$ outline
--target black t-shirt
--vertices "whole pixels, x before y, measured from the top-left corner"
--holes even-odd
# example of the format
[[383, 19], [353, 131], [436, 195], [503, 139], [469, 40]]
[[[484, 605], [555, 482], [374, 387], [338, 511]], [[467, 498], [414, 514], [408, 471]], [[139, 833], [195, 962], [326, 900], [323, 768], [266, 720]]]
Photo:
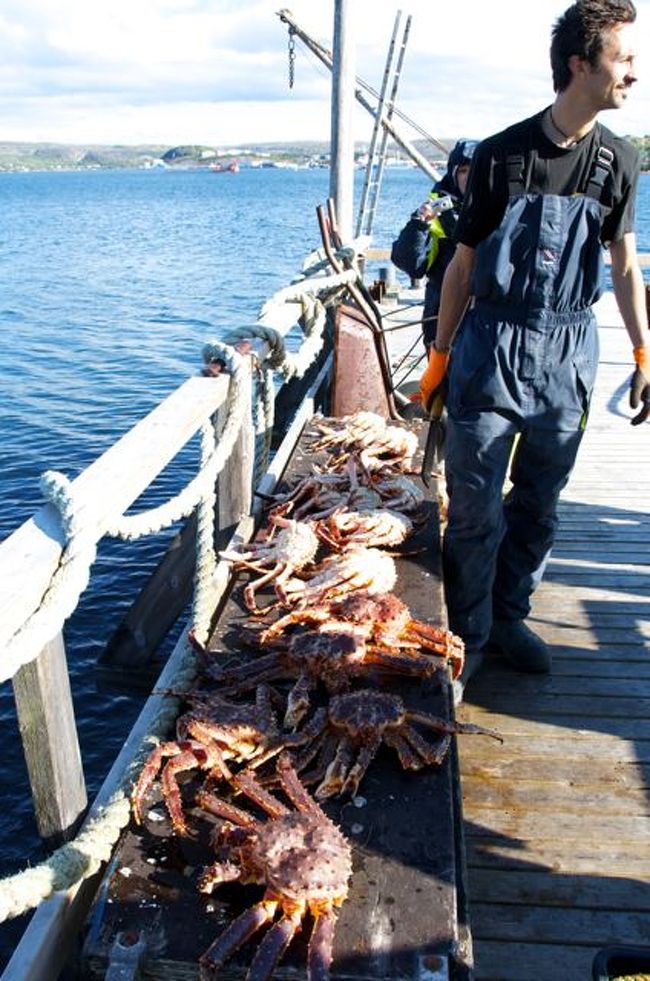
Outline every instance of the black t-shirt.
[[599, 123], [574, 147], [567, 149], [556, 146], [543, 132], [541, 123], [545, 110], [481, 142], [474, 153], [462, 210], [456, 229], [455, 240], [473, 248], [500, 225], [508, 200], [508, 183], [505, 158], [515, 152], [524, 153], [527, 193], [565, 196], [584, 192], [590, 176], [594, 157], [599, 146], [607, 147], [614, 155], [611, 172], [606, 179], [601, 200], [604, 215], [600, 241], [605, 245], [621, 239], [625, 234], [634, 230], [634, 211], [640, 160], [637, 150], [626, 140], [617, 136]]

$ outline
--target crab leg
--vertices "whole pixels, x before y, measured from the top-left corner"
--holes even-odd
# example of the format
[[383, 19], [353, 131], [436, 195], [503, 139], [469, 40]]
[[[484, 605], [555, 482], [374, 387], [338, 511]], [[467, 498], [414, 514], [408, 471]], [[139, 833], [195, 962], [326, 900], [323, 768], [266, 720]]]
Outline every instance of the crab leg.
[[182, 753], [182, 747], [177, 743], [171, 742], [161, 744], [154, 749], [146, 760], [131, 796], [131, 803], [134, 820], [139, 826], [142, 822], [142, 805], [155, 781], [158, 772], [162, 764], [162, 760]]
[[245, 587], [243, 593], [244, 601], [247, 607], [252, 613], [259, 614], [273, 608], [273, 604], [268, 605], [265, 611], [256, 604], [255, 597], [256, 591], [269, 582], [278, 577], [285, 564], [279, 561], [273, 568], [264, 575], [250, 583]]
[[[300, 755], [300, 759], [304, 758], [303, 767], [309, 763], [318, 750], [319, 743], [318, 738], [324, 731], [327, 725], [327, 713], [325, 709], [319, 709], [307, 725], [299, 732], [279, 736], [275, 742], [248, 764], [248, 770], [254, 770], [280, 752], [288, 747], [306, 747]], [[302, 768], [295, 763], [297, 771]]]
[[289, 799], [296, 808], [303, 813], [316, 815], [319, 819], [327, 821], [321, 809], [308, 793], [298, 777], [296, 772], [287, 754], [283, 754], [279, 759], [277, 765], [277, 770], [282, 787]]
[[219, 970], [230, 956], [240, 947], [259, 929], [266, 923], [272, 920], [278, 907], [277, 900], [262, 899], [259, 903], [247, 910], [234, 920], [230, 926], [223, 932], [201, 957], [199, 961], [201, 981], [211, 981], [215, 976], [215, 972]]
[[232, 687], [245, 682], [252, 682], [252, 687], [264, 682], [267, 675], [270, 679], [276, 677], [270, 671], [277, 668], [277, 659], [275, 654], [269, 654], [244, 664], [230, 668], [225, 668], [217, 664], [207, 663], [205, 669], [211, 679], [220, 682], [224, 687]]
[[386, 667], [399, 673], [431, 676], [437, 671], [444, 667], [445, 663], [444, 659], [438, 658], [433, 655], [427, 655], [416, 652], [410, 653], [396, 653], [390, 649], [385, 651], [373, 645], [367, 648], [365, 663], [371, 663], [381, 667]]
[[183, 751], [171, 758], [162, 770], [161, 785], [166, 806], [170, 816], [174, 830], [178, 835], [185, 836], [189, 834], [182, 807], [182, 802], [176, 774], [198, 767], [202, 769], [219, 770], [224, 778], [229, 776], [230, 772], [223, 761], [223, 757], [215, 743], [207, 747], [200, 743], [181, 742], [180, 746]]
[[439, 765], [445, 757], [451, 744], [451, 735], [446, 733], [434, 744], [427, 742], [411, 725], [405, 724], [402, 730], [402, 736], [422, 758], [424, 762], [430, 765]]
[[[334, 759], [338, 746], [338, 737], [331, 735], [324, 735], [318, 744], [319, 753], [315, 768], [307, 774], [303, 774], [301, 778], [305, 784], [321, 782], [324, 778], [328, 768]], [[300, 770], [302, 769], [300, 760], [295, 767]], [[305, 767], [312, 757], [310, 757], [304, 762]]]
[[227, 882], [231, 882], [238, 881], [241, 877], [241, 868], [230, 862], [216, 862], [203, 869], [199, 877], [197, 885], [200, 892], [211, 893], [215, 886]]
[[331, 907], [324, 910], [312, 909], [315, 920], [308, 946], [307, 961], [307, 975], [308, 981], [329, 981], [330, 975], [330, 966], [332, 961], [334, 936], [336, 924], [336, 915]]
[[259, 643], [263, 646], [283, 633], [286, 628], [294, 624], [311, 624], [315, 625], [321, 623], [326, 622], [331, 616], [327, 610], [321, 611], [317, 610], [292, 611], [280, 617], [272, 624], [263, 630], [259, 635]]
[[397, 753], [400, 764], [403, 769], [417, 770], [422, 768], [424, 762], [409, 744], [403, 736], [395, 732], [385, 734], [384, 739], [386, 745], [390, 747]]
[[480, 726], [475, 724], [449, 721], [422, 713], [412, 711], [407, 714], [409, 719], [422, 725], [449, 734], [467, 734], [486, 735], [491, 737], [502, 743], [504, 738], [494, 730]]
[[305, 911], [303, 907], [287, 913], [271, 928], [260, 945], [248, 971], [246, 981], [268, 981], [273, 975], [274, 970], [284, 954], [296, 933], [300, 929], [302, 917]]
[[196, 803], [204, 810], [216, 816], [227, 820], [240, 827], [256, 831], [260, 826], [260, 822], [243, 810], [209, 792], [203, 790], [199, 790], [196, 796]]
[[[289, 813], [289, 809], [284, 804], [263, 788], [252, 772], [242, 771], [232, 781], [234, 787], [238, 790], [243, 792], [271, 816], [275, 818], [283, 816]], [[280, 770], [280, 762], [282, 758], [281, 756], [276, 767]]]
[[284, 718], [284, 723], [285, 727], [295, 729], [308, 710], [310, 703], [309, 693], [312, 688], [312, 683], [309, 675], [307, 671], [302, 671], [296, 682], [289, 692], [287, 700], [287, 706]]
[[327, 768], [324, 779], [315, 792], [315, 796], [320, 800], [337, 794], [341, 791], [347, 780], [354, 756], [354, 745], [348, 737], [342, 737], [338, 745], [335, 757]]
[[375, 757], [382, 742], [382, 736], [378, 735], [373, 739], [362, 746], [358, 753], [356, 761], [349, 771], [341, 789], [341, 793], [350, 793], [351, 796], [355, 796], [358, 790], [360, 784], [369, 766]]

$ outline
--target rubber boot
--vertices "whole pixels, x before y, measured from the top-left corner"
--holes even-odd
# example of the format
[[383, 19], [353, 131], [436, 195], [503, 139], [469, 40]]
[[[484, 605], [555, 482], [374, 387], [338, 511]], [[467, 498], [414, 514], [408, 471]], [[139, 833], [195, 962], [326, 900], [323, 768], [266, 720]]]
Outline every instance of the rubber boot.
[[538, 635], [531, 630], [523, 620], [517, 621], [495, 620], [492, 626], [489, 639], [489, 648], [502, 657], [516, 670], [526, 673], [548, 673], [551, 669], [551, 655], [547, 645]]

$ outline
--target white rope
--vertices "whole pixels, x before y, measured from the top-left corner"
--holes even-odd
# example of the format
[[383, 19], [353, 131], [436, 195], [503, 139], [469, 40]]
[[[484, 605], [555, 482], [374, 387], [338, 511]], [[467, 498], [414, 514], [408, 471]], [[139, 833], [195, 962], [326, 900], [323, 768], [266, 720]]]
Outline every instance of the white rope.
[[203, 459], [200, 470], [178, 495], [158, 507], [134, 515], [124, 516], [106, 530], [106, 534], [125, 540], [133, 540], [148, 534], [157, 533], [191, 514], [201, 500], [212, 491], [215, 481], [229, 457], [240, 430], [247, 406], [244, 402], [242, 380], [244, 365], [242, 357], [228, 344], [212, 340], [203, 347], [203, 358], [206, 363], [212, 360], [221, 360], [231, 377], [229, 393], [227, 418], [217, 446], [213, 444], [212, 451], [207, 459]]
[[[0, 663], [0, 682], [12, 678], [20, 668], [34, 660], [48, 643], [61, 631], [65, 622], [77, 607], [79, 599], [89, 583], [91, 567], [95, 560], [97, 551], [96, 528], [92, 525], [84, 526], [84, 506], [75, 501], [74, 485], [62, 474], [51, 471], [42, 475], [40, 485], [45, 498], [57, 508], [60, 514], [66, 543], [58, 565], [36, 609], [4, 646]], [[243, 359], [232, 348], [219, 342], [211, 342], [204, 347], [203, 355], [205, 360], [220, 358], [232, 375], [227, 418], [219, 443], [194, 479], [176, 497], [159, 507], [135, 516], [123, 517], [105, 533], [129, 539], [160, 530], [192, 512], [202, 498], [212, 494], [217, 476], [231, 452], [240, 430], [245, 410], [242, 381]]]
[[[197, 638], [201, 643], [207, 642], [213, 612], [212, 593], [210, 587], [213, 581], [217, 563], [214, 544], [216, 496], [216, 482], [213, 481], [208, 491], [202, 498], [197, 510], [196, 555], [194, 578], [193, 603], [193, 616], [192, 620]], [[212, 453], [216, 436], [212, 422], [202, 428], [202, 459], [209, 459]]]
[[[99, 812], [87, 821], [75, 839], [56, 850], [45, 862], [0, 880], [0, 922], [16, 917], [34, 908], [58, 891], [65, 891], [94, 874], [111, 856], [113, 847], [130, 819], [130, 796], [132, 787], [155, 742], [168, 736], [178, 715], [179, 699], [175, 697], [164, 697], [160, 707], [117, 789]], [[177, 691], [188, 690], [196, 676], [196, 657], [185, 640], [177, 670], [169, 681], [169, 687]]]
[[96, 557], [96, 542], [91, 532], [83, 532], [82, 527], [83, 508], [75, 505], [73, 488], [69, 480], [62, 474], [50, 471], [41, 475], [40, 484], [44, 497], [60, 511], [66, 542], [59, 563], [41, 599], [38, 607], [5, 644], [0, 663], [0, 682], [12, 678], [21, 667], [31, 662], [60, 631], [64, 622], [75, 610], [80, 596], [88, 585], [91, 567]]

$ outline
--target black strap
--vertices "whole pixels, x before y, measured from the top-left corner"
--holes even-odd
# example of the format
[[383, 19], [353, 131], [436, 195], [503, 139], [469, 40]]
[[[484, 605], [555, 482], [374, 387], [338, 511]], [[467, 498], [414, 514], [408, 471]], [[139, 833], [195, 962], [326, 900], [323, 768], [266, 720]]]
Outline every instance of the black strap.
[[524, 153], [520, 150], [511, 150], [506, 153], [505, 163], [509, 197], [520, 195], [526, 191], [525, 166], [526, 161]]
[[592, 162], [591, 170], [585, 192], [585, 196], [591, 197], [598, 201], [602, 200], [605, 183], [608, 177], [613, 171], [614, 153], [607, 147], [600, 145], [597, 149]]

